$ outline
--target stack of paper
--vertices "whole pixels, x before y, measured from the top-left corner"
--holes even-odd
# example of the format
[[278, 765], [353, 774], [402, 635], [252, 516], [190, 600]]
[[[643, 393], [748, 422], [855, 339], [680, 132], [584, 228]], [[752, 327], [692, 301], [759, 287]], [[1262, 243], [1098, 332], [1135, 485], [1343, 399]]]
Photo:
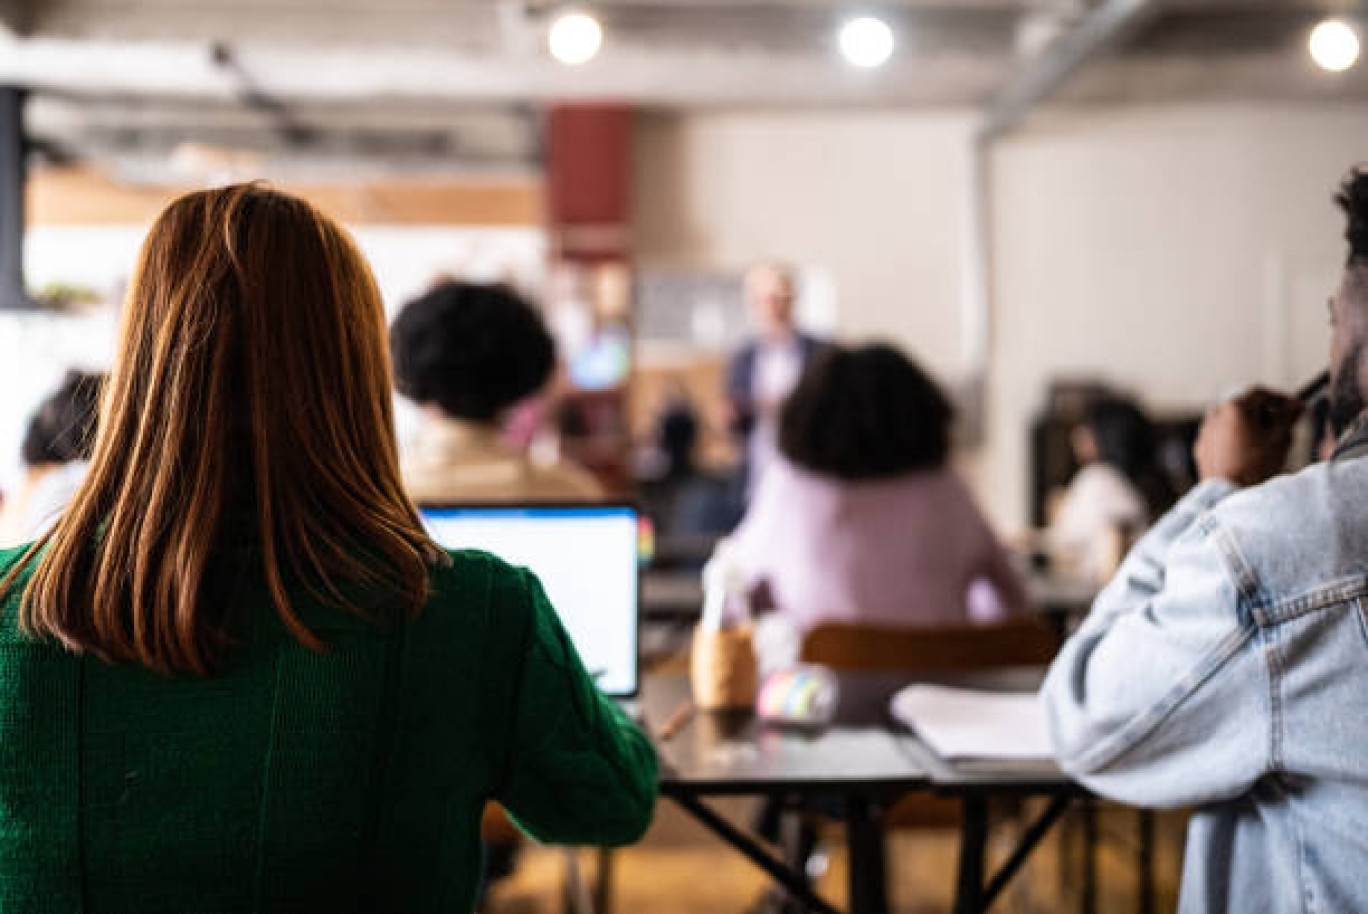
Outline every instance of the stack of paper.
[[902, 690], [892, 699], [892, 712], [899, 721], [913, 730], [938, 756], [949, 761], [968, 760], [1047, 760], [1053, 756], [1045, 715], [1035, 693], [1011, 693], [978, 691], [917, 683]]

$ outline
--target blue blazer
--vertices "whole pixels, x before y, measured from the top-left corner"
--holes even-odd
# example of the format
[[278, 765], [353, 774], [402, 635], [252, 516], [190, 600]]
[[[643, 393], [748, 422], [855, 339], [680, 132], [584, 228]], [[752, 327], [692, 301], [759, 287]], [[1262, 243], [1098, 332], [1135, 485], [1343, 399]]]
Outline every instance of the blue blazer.
[[[756, 416], [753, 394], [758, 345], [753, 341], [741, 348], [731, 360], [727, 374], [726, 394], [733, 407], [735, 416], [733, 432], [743, 435], [748, 434], [754, 425]], [[799, 332], [797, 336], [804, 369], [811, 364], [812, 359], [827, 346], [825, 342], [809, 335]]]

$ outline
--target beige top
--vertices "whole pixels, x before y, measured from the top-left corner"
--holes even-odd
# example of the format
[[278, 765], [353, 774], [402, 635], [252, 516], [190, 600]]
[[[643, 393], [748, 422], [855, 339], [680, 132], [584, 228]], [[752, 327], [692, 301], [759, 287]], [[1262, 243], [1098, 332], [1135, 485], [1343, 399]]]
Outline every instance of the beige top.
[[402, 475], [411, 498], [417, 503], [452, 501], [493, 502], [594, 500], [603, 497], [602, 488], [586, 471], [566, 462], [543, 466], [510, 449], [501, 441], [498, 428], [492, 425], [428, 416], [418, 431], [411, 448], [401, 461]]

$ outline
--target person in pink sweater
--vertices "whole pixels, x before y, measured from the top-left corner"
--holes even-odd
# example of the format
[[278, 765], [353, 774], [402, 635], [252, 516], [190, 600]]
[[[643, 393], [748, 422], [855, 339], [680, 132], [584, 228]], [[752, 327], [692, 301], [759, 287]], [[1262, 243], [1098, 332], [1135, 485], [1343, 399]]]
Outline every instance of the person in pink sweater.
[[907, 626], [999, 621], [1022, 609], [1026, 593], [1006, 553], [964, 483], [948, 464], [953, 409], [935, 382], [898, 349], [885, 343], [829, 349], [809, 367], [780, 413], [779, 458], [766, 474], [728, 549], [763, 605], [768, 604], [799, 637], [825, 622]]

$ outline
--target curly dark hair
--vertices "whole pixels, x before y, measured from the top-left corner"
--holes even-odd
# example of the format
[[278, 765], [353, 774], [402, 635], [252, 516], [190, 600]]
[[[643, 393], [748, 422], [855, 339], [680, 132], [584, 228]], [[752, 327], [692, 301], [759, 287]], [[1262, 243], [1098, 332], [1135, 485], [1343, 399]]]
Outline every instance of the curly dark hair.
[[93, 450], [101, 387], [105, 378], [103, 373], [88, 373], [73, 370], [68, 372], [58, 388], [43, 401], [29, 422], [21, 447], [21, 458], [26, 465], [61, 464], [89, 458]]
[[813, 361], [780, 413], [779, 450], [794, 463], [813, 472], [846, 480], [876, 479], [944, 466], [949, 453], [953, 408], [937, 384], [896, 347], [881, 342], [857, 347], [830, 346]]
[[397, 390], [417, 403], [434, 404], [452, 417], [487, 422], [545, 385], [553, 372], [556, 356], [554, 342], [535, 306], [507, 286], [445, 281], [405, 306], [391, 326], [390, 341]]
[[1347, 265], [1359, 267], [1368, 267], [1368, 171], [1357, 167], [1352, 169], [1344, 181], [1335, 199], [1347, 218], [1346, 239], [1348, 243]]

